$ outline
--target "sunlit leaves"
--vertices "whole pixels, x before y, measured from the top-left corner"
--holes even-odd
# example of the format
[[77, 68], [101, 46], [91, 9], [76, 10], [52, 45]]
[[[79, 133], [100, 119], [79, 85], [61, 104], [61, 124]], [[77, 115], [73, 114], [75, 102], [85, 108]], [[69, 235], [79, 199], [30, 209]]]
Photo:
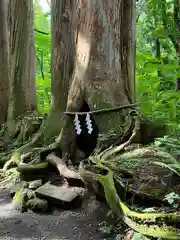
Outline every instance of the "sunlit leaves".
[[50, 51], [51, 45], [50, 24], [50, 19], [48, 14], [44, 12], [40, 5], [38, 0], [34, 0], [34, 9], [35, 15], [34, 13], [35, 29], [35, 35], [36, 57], [36, 71], [37, 69], [36, 75], [37, 93], [38, 107], [39, 111], [43, 113], [47, 113], [49, 110], [51, 98], [51, 93], [50, 89], [51, 85], [50, 62]]

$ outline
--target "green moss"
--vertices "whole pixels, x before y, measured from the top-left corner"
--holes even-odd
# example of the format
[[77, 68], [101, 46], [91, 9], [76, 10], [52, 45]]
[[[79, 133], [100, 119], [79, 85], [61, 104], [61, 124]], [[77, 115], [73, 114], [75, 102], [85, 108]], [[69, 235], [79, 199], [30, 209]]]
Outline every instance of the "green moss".
[[[137, 212], [133, 211], [126, 206], [121, 200], [118, 195], [116, 190], [113, 178], [113, 174], [114, 173], [110, 172], [105, 176], [99, 176], [99, 180], [103, 186], [106, 198], [107, 201], [110, 207], [114, 214], [121, 216], [124, 221], [129, 227], [138, 232], [148, 236], [157, 237], [168, 239], [179, 239], [178, 236], [179, 234], [180, 236], [180, 232], [177, 228], [168, 226], [165, 224], [170, 221], [175, 224], [175, 223], [180, 222], [180, 215], [175, 212], [173, 213], [145, 213]], [[144, 223], [148, 220], [148, 225]]]
[[21, 159], [20, 158], [20, 153], [17, 151], [15, 151], [12, 155], [11, 160], [18, 165]]
[[28, 164], [21, 164], [17, 167], [17, 171], [18, 171], [22, 173], [29, 172], [33, 172], [43, 170], [47, 168], [48, 168], [49, 164], [47, 161], [34, 165]]
[[19, 185], [19, 186], [15, 192], [15, 194], [13, 198], [13, 201], [21, 205], [24, 205], [27, 200], [28, 200], [27, 195], [28, 187], [27, 189], [28, 185], [27, 182], [21, 182]]
[[42, 125], [42, 137], [43, 135], [42, 141], [44, 145], [44, 143], [48, 144], [52, 142], [52, 139], [56, 136], [58, 136], [62, 128], [63, 123], [63, 119], [60, 115], [59, 111], [57, 112], [52, 111], [48, 117], [47, 122], [46, 120], [43, 127]]
[[42, 199], [35, 197], [35, 198], [28, 200], [26, 205], [28, 209], [30, 209], [36, 212], [46, 212], [48, 208], [48, 204], [47, 200]]
[[48, 162], [42, 162], [42, 163], [35, 165], [31, 165], [28, 167], [37, 168], [35, 169], [47, 168], [48, 166]]

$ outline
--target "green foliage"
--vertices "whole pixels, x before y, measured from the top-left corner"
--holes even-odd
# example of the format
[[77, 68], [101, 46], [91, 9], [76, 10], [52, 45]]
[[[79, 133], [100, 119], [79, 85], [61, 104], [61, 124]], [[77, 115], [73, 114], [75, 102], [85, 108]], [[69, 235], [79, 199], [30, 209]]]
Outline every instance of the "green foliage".
[[179, 104], [180, 93], [176, 91], [175, 92], [176, 80], [180, 73], [180, 69], [178, 65], [178, 61], [175, 46], [175, 40], [178, 33], [175, 25], [174, 16], [174, 1], [158, 0], [153, 0], [143, 1], [138, 2], [137, 11], [139, 15], [137, 23], [137, 58], [136, 79], [137, 99], [140, 104], [141, 111], [148, 117], [165, 121], [170, 127], [172, 132], [177, 131], [178, 125], [180, 118]]
[[132, 239], [133, 240], [147, 240], [150, 238], [148, 238], [142, 234], [137, 232], [134, 232]]
[[173, 204], [177, 201], [175, 200], [180, 200], [180, 195], [175, 193], [176, 192], [171, 192], [173, 193], [170, 193], [165, 196], [165, 200], [167, 200], [171, 205], [175, 205]]
[[177, 136], [165, 136], [162, 138], [158, 138], [156, 139], [154, 145], [155, 143], [155, 146], [159, 147], [164, 148], [164, 150], [169, 152], [177, 159], [180, 154], [180, 136], [178, 133]]
[[34, 1], [34, 13], [35, 35], [36, 57], [36, 78], [37, 90], [38, 108], [41, 113], [47, 113], [49, 110], [51, 99], [51, 83], [50, 64], [50, 60], [51, 56], [50, 51], [51, 44], [50, 25], [50, 20], [48, 14], [44, 13], [44, 12], [38, 0]]
[[168, 169], [175, 173], [180, 177], [180, 171], [176, 171], [179, 170], [180, 170], [180, 164], [176, 163], [177, 164], [168, 164], [160, 162], [154, 162], [154, 164], [155, 164]]

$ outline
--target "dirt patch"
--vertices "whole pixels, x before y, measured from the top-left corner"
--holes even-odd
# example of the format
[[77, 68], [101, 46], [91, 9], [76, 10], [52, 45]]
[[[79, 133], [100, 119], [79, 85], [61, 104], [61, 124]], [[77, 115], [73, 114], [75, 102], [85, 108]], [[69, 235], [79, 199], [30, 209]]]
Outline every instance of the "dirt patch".
[[[0, 239], [17, 240], [43, 239], [56, 240], [93, 240], [110, 239], [108, 238], [104, 237], [102, 233], [98, 231], [98, 224], [107, 219], [107, 213], [108, 209], [105, 205], [96, 201], [94, 197], [90, 197], [84, 200], [81, 208], [75, 210], [69, 211], [64, 211], [59, 209], [55, 209], [50, 213], [44, 215], [30, 212], [21, 213], [15, 210], [11, 199], [8, 191], [0, 191]], [[117, 238], [110, 238], [115, 239]]]

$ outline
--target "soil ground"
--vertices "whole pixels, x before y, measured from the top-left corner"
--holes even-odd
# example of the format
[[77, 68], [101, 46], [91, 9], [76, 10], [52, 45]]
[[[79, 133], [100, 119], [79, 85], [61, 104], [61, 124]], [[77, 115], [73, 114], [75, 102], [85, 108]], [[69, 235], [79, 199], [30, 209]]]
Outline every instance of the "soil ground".
[[2, 190], [0, 188], [0, 239], [5, 240], [29, 240], [33, 239], [46, 240], [44, 239], [51, 240], [95, 240], [112, 239], [117, 240], [122, 238], [119, 236], [105, 236], [102, 232], [98, 231], [98, 224], [107, 219], [107, 210], [106, 206], [101, 203], [97, 202], [93, 197], [86, 199], [83, 203], [81, 208], [71, 211], [66, 211], [58, 209], [54, 209], [51, 213], [45, 214], [38, 214], [31, 212], [20, 213], [13, 207], [12, 200], [8, 191]]

